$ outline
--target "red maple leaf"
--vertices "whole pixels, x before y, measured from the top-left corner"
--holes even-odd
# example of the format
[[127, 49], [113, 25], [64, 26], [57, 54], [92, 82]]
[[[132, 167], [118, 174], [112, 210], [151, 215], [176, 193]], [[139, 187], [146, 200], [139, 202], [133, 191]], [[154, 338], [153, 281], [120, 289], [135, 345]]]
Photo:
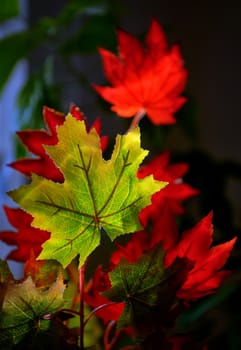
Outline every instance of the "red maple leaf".
[[29, 152], [37, 156], [37, 157], [19, 159], [13, 162], [9, 165], [20, 172], [29, 177], [34, 173], [40, 176], [43, 176], [54, 181], [63, 182], [63, 175], [46, 153], [43, 145], [54, 145], [58, 142], [56, 128], [63, 123], [65, 119], [65, 115], [61, 113], [47, 107], [43, 107], [43, 116], [44, 120], [47, 130], [29, 130], [16, 132], [21, 141], [26, 147]]
[[168, 185], [160, 191], [156, 193], [152, 196], [152, 204], [142, 210], [139, 216], [142, 224], [145, 228], [149, 220], [156, 221], [156, 218], [160, 218], [165, 207], [167, 206], [172, 213], [178, 215], [184, 212], [182, 205], [183, 201], [199, 193], [200, 192], [181, 180], [188, 170], [188, 164], [185, 163], [169, 164], [170, 160], [170, 152], [166, 151], [158, 156], [148, 163], [140, 168], [138, 172], [138, 177], [143, 178], [152, 174], [156, 180], [167, 181]]
[[188, 272], [186, 280], [177, 294], [178, 297], [185, 300], [195, 300], [206, 295], [214, 293], [230, 272], [226, 270], [221, 270], [230, 255], [232, 249], [236, 240], [236, 238], [222, 244], [217, 245], [210, 248], [212, 241], [213, 230], [212, 221], [212, 212], [202, 219], [197, 225], [190, 229], [183, 232], [181, 238], [171, 250], [167, 251], [165, 262], [166, 268], [172, 264], [176, 257], [187, 258], [194, 264], [192, 269]]
[[197, 225], [190, 229], [185, 231], [180, 235], [173, 215], [167, 210], [161, 218], [156, 220], [151, 228], [148, 232], [142, 231], [133, 234], [126, 246], [117, 245], [117, 251], [113, 253], [110, 262], [111, 268], [117, 266], [122, 257], [132, 263], [136, 262], [143, 253], [149, 250], [157, 244], [162, 241], [166, 254], [164, 263], [166, 268], [172, 265], [176, 258], [184, 258], [190, 260], [192, 266], [190, 270], [187, 274], [186, 279], [177, 293], [177, 297], [186, 300], [196, 300], [206, 295], [214, 293], [223, 281], [229, 276], [230, 272], [226, 270], [221, 270], [225, 264], [230, 254], [236, 240], [236, 237], [228, 242], [211, 247], [213, 230], [212, 225], [212, 213], [203, 218]]
[[147, 232], [143, 230], [144, 231], [139, 231], [132, 234], [130, 241], [124, 246], [121, 245], [116, 243], [117, 250], [112, 253], [110, 260], [110, 268], [111, 270], [115, 268], [120, 262], [122, 258], [123, 258], [129, 262], [132, 263], [136, 262], [146, 250], [150, 249], [150, 246], [148, 242], [148, 237]]
[[21, 262], [25, 261], [29, 258], [31, 250], [32, 250], [35, 256], [39, 255], [42, 249], [41, 246], [51, 235], [46, 231], [35, 228], [30, 225], [33, 219], [31, 216], [19, 208], [11, 208], [5, 206], [4, 209], [7, 217], [10, 224], [18, 230], [14, 231], [4, 231], [0, 232], [0, 240], [8, 244], [18, 246], [8, 254], [7, 259], [15, 260]]
[[122, 117], [128, 118], [137, 114], [141, 115], [146, 114], [154, 124], [170, 124], [175, 123], [175, 119], [173, 115], [184, 103], [186, 99], [180, 96], [184, 89], [186, 83], [187, 75], [180, 52], [179, 48], [176, 44], [169, 49], [164, 33], [159, 23], [154, 18], [151, 23], [149, 31], [145, 39], [145, 47], [143, 47], [135, 37], [122, 30], [118, 30], [117, 35], [119, 52], [117, 56], [102, 48], [98, 49], [102, 58], [105, 73], [107, 78], [113, 87], [103, 87], [94, 85], [95, 90], [106, 100], [112, 104], [112, 110]]

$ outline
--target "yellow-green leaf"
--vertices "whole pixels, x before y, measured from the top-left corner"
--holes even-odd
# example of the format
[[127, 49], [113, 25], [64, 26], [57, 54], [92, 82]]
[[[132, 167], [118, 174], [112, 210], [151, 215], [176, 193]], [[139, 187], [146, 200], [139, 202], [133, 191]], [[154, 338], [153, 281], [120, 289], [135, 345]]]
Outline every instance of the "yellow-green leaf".
[[139, 180], [136, 175], [139, 166], [148, 152], [140, 148], [140, 132], [138, 128], [123, 136], [118, 135], [111, 159], [107, 160], [103, 159], [100, 143], [100, 138], [94, 128], [87, 132], [84, 121], [78, 121], [69, 114], [64, 124], [58, 128], [58, 144], [54, 146], [45, 146], [46, 151], [60, 169], [65, 179], [64, 183], [57, 183], [34, 175], [30, 184], [10, 192], [12, 198], [34, 217], [33, 226], [49, 231], [51, 235], [50, 239], [43, 244], [43, 250], [39, 257], [41, 259], [56, 259], [66, 267], [76, 255], [80, 255], [80, 265], [82, 265], [90, 254], [100, 244], [100, 230], [104, 229], [112, 241], [120, 235], [140, 230], [141, 228], [138, 218], [139, 211], [151, 203], [151, 196], [167, 184], [154, 180], [152, 175]]

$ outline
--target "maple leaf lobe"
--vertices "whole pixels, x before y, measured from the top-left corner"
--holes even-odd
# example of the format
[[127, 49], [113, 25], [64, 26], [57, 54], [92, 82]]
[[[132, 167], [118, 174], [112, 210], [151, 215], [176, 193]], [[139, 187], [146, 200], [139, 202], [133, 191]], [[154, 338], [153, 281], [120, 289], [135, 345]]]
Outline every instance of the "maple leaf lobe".
[[33, 174], [31, 183], [9, 193], [13, 199], [34, 217], [32, 225], [50, 232], [52, 237], [43, 244], [43, 250], [38, 259], [56, 259], [66, 267], [76, 255], [80, 255], [80, 264], [84, 263], [87, 257], [100, 243], [100, 229], [104, 228], [111, 240], [122, 234], [139, 230], [141, 226], [138, 219], [138, 214], [141, 209], [151, 203], [151, 195], [167, 184], [154, 180], [152, 175], [139, 180], [136, 175], [139, 166], [148, 152], [140, 148], [140, 132], [138, 128], [123, 136], [118, 135], [111, 158], [107, 160], [103, 159], [100, 143], [100, 138], [95, 129], [92, 129], [87, 133], [84, 121], [78, 121], [69, 114], [63, 125], [58, 127], [58, 144], [50, 146], [45, 146], [46, 151], [64, 176], [64, 183], [58, 183]]

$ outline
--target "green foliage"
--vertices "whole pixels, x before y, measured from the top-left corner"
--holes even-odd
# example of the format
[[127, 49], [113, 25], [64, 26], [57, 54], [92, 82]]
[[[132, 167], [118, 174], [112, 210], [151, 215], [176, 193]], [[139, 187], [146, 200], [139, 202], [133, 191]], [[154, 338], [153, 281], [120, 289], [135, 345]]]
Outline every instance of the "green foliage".
[[36, 36], [34, 40], [33, 39], [36, 33], [35, 31], [31, 34], [27, 30], [22, 32], [14, 33], [0, 40], [1, 63], [0, 66], [0, 91], [1, 93], [12, 72], [14, 68], [18, 61], [26, 57], [38, 44], [41, 39]]
[[3, 0], [2, 2], [1, 0], [0, 15], [0, 22], [1, 22], [5, 21], [14, 17], [17, 17], [19, 13], [19, 1], [17, 0]]
[[56, 23], [60, 26], [72, 23], [75, 18], [80, 16], [81, 15], [85, 15], [89, 16], [90, 15], [100, 14], [106, 13], [109, 9], [109, 1], [107, 0], [73, 0], [65, 5], [59, 15], [56, 19]]
[[[29, 76], [22, 88], [18, 96], [17, 101], [19, 120], [23, 128], [34, 129], [39, 127], [40, 122], [38, 116], [42, 114], [42, 110], [44, 105], [51, 106], [55, 106], [60, 108], [60, 87], [56, 85], [54, 74], [54, 64], [53, 57], [49, 56], [49, 57], [45, 59], [42, 67], [39, 72], [34, 73]], [[17, 152], [18, 156], [22, 155]]]
[[[80, 27], [78, 32], [67, 41], [63, 43], [63, 44], [60, 48], [61, 53], [68, 56], [74, 54], [78, 54], [95, 53], [97, 48], [101, 46], [107, 47], [111, 49], [115, 48], [116, 41], [115, 37], [113, 17], [108, 13], [107, 14], [91, 16], [85, 21], [82, 27]], [[112, 28], [112, 30], [109, 29]]]
[[100, 244], [100, 234], [103, 228], [112, 241], [120, 235], [136, 231], [142, 228], [137, 217], [140, 210], [151, 203], [151, 195], [165, 186], [165, 182], [155, 181], [151, 175], [141, 180], [137, 179], [136, 173], [140, 164], [148, 152], [140, 148], [140, 133], [138, 128], [124, 136], [117, 136], [113, 153], [111, 159], [107, 161], [103, 159], [100, 144], [100, 138], [94, 128], [88, 134], [84, 121], [78, 121], [69, 114], [63, 126], [58, 128], [58, 144], [54, 146], [45, 146], [47, 152], [64, 175], [65, 179], [63, 184], [54, 182], [34, 175], [31, 184], [10, 192], [12, 198], [34, 217], [32, 225], [51, 232], [51, 238], [44, 243], [42, 252], [38, 258], [43, 259], [57, 259], [65, 268], [76, 255], [80, 255], [80, 264], [82, 265], [90, 254]]
[[[82, 55], [97, 52], [97, 46], [105, 44], [112, 48], [115, 42], [114, 33], [115, 14], [119, 9], [117, 1], [113, 7], [108, 0], [72, 0], [64, 5], [59, 14], [54, 17], [44, 17], [23, 31], [11, 34], [8, 36], [0, 39], [1, 62], [0, 67], [0, 93], [2, 92], [15, 67], [20, 60], [25, 59], [31, 59], [32, 63], [39, 55], [34, 53], [44, 50], [47, 63], [45, 59], [35, 63], [33, 73], [27, 79], [25, 84], [19, 94], [18, 101], [20, 123], [24, 128], [26, 123], [30, 122], [29, 127], [37, 127], [41, 126], [41, 121], [38, 116], [41, 115], [39, 106], [48, 105], [57, 109], [61, 106], [61, 93], [65, 88], [69, 80], [80, 81], [80, 85], [86, 80], [85, 74], [75, 67], [73, 67], [72, 60], [73, 55], [78, 54]], [[0, 21], [18, 14], [18, 0], [6, 0], [1, 4], [0, 15]], [[57, 78], [54, 71], [48, 67], [46, 72], [46, 66], [50, 60], [55, 63], [56, 60], [61, 63], [66, 71], [67, 81], [63, 81], [57, 88]], [[26, 109], [26, 100], [29, 102]], [[47, 81], [50, 76], [51, 82]]]

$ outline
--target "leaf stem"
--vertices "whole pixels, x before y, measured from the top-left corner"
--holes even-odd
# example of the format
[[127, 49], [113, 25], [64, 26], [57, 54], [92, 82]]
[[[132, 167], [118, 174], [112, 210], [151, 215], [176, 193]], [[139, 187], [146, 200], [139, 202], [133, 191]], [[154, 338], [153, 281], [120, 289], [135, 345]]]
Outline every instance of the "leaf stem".
[[80, 269], [79, 276], [79, 283], [80, 301], [79, 313], [80, 319], [80, 350], [84, 350], [84, 271], [85, 269], [83, 265]]
[[113, 328], [116, 324], [116, 321], [110, 321], [107, 326], [105, 330], [104, 337], [104, 344], [105, 350], [111, 350], [116, 342], [121, 332], [120, 330], [116, 330], [114, 334], [114, 335], [110, 341], [110, 334]]
[[144, 109], [140, 109], [135, 115], [126, 133], [127, 134], [135, 128], [139, 123], [141, 119], [145, 116], [146, 112]]
[[99, 306], [92, 310], [84, 322], [84, 328], [85, 326], [88, 322], [95, 314], [95, 313], [104, 308], [115, 304], [117, 304], [120, 302], [112, 302], [104, 304], [103, 304]]

